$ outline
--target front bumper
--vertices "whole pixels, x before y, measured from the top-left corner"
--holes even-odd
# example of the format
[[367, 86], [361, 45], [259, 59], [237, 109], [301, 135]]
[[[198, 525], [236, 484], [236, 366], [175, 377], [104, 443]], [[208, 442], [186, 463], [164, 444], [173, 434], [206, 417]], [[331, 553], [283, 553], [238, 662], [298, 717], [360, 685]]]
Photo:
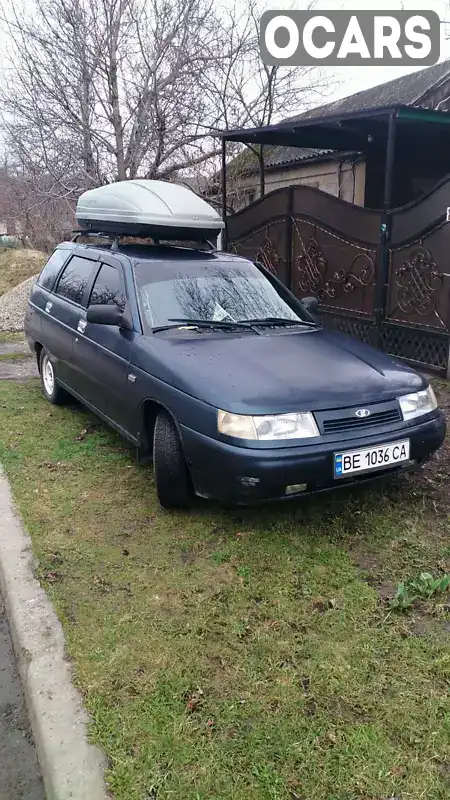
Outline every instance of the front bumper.
[[[189, 428], [182, 426], [181, 431], [184, 450], [196, 493], [200, 496], [234, 504], [251, 504], [263, 501], [286, 498], [286, 486], [306, 484], [306, 489], [291, 497], [342, 487], [371, 480], [421, 464], [428, 460], [444, 441], [446, 430], [444, 415], [439, 411], [419, 423], [399, 426], [393, 430], [385, 429], [380, 432], [355, 438], [321, 442], [314, 445], [305, 445], [298, 447], [262, 449], [235, 446], [219, 440], [212, 439]], [[336, 480], [333, 476], [333, 459], [336, 452], [373, 447], [389, 442], [401, 441], [406, 438], [411, 439], [410, 462], [382, 470], [375, 470]]]

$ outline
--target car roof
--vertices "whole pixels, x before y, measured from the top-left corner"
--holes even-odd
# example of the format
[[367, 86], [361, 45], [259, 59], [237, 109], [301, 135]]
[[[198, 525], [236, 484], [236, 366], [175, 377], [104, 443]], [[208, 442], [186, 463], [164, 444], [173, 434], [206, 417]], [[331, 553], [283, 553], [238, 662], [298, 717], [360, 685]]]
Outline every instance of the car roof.
[[137, 244], [120, 244], [116, 247], [112, 248], [111, 244], [86, 244], [75, 242], [64, 242], [57, 246], [62, 249], [75, 249], [79, 251], [83, 249], [95, 250], [113, 255], [126, 255], [132, 262], [153, 261], [157, 262], [164, 261], [203, 261], [207, 263], [213, 261], [236, 263], [251, 263], [250, 259], [222, 251], [206, 251], [201, 249], [169, 245]]

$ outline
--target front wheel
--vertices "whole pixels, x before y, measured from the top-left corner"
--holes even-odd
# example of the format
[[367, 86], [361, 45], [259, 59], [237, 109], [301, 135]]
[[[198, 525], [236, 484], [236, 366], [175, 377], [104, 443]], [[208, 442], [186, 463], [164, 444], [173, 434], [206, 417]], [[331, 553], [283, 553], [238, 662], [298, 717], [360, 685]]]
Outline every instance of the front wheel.
[[39, 369], [41, 378], [41, 385], [44, 396], [49, 402], [56, 405], [60, 405], [67, 402], [68, 396], [67, 392], [57, 384], [55, 373], [54, 366], [50, 359], [48, 352], [43, 348], [40, 355]]
[[162, 410], [158, 415], [155, 423], [153, 449], [155, 479], [157, 494], [160, 504], [166, 509], [179, 509], [189, 507], [193, 497], [190, 480], [178, 431], [171, 417]]

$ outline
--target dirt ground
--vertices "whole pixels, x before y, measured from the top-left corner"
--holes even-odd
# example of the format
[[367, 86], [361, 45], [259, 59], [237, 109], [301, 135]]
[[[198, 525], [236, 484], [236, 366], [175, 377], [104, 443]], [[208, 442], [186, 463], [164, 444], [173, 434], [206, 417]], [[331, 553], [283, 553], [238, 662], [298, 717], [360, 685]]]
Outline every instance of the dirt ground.
[[[450, 473], [450, 438], [448, 434], [443, 445], [424, 469], [407, 479], [413, 481], [418, 490], [426, 488], [428, 501], [438, 511], [443, 515], [450, 513], [450, 495], [448, 483], [448, 477]], [[450, 398], [449, 383], [443, 380], [430, 378], [435, 390], [439, 405], [447, 418], [447, 429], [450, 430]]]

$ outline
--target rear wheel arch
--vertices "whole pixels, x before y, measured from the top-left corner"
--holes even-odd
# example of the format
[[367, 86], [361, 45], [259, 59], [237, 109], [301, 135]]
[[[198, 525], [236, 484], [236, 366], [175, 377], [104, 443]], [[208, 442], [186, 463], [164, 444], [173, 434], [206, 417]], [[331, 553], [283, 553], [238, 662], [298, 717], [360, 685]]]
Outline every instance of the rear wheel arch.
[[44, 396], [49, 402], [55, 405], [61, 405], [66, 403], [69, 399], [69, 393], [62, 387], [58, 383], [54, 365], [52, 360], [50, 354], [45, 347], [41, 347], [39, 355], [39, 370], [41, 378], [41, 385]]
[[40, 373], [41, 352], [42, 353], [43, 346], [40, 342], [35, 342], [34, 345], [34, 349], [36, 356], [38, 369]]

